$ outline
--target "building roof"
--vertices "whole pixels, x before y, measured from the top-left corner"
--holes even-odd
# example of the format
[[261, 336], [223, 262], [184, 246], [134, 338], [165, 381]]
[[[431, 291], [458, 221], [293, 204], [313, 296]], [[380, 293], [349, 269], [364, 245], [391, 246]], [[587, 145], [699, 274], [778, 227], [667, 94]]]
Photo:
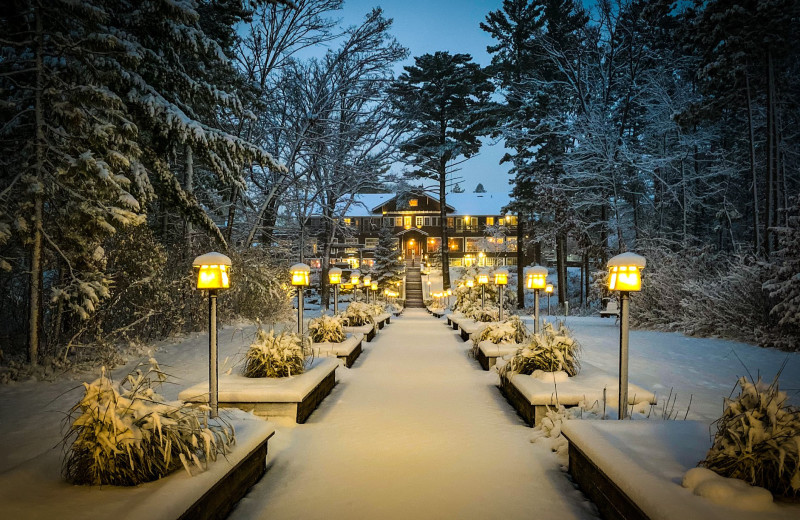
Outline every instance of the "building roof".
[[[451, 193], [446, 196], [447, 205], [456, 209], [449, 215], [460, 216], [493, 215], [501, 215], [502, 209], [512, 201], [508, 193], [465, 193]], [[346, 214], [350, 217], [361, 217], [378, 216], [371, 211], [394, 198], [397, 194], [391, 193], [382, 193], [378, 194], [362, 194], [356, 195], [354, 203]]]

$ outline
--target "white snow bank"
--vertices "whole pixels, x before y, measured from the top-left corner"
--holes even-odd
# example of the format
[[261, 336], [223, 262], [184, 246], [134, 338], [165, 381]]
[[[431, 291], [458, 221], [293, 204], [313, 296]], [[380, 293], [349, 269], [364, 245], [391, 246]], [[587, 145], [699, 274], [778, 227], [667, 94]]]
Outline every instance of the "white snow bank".
[[274, 426], [270, 423], [239, 410], [225, 410], [220, 415], [233, 424], [236, 432], [236, 444], [232, 446], [232, 452], [209, 464], [208, 470], [190, 477], [182, 468], [164, 478], [134, 487], [110, 486], [78, 486], [70, 484], [62, 479], [60, 469], [62, 450], [58, 447], [54, 447], [38, 456], [0, 475], [0, 517], [9, 519], [32, 518], [86, 519], [139, 518], [173, 520], [177, 518], [214, 486], [218, 480], [234, 467], [260, 443], [275, 432]]
[[[753, 511], [738, 509], [730, 504], [717, 504], [681, 486], [685, 473], [703, 459], [711, 444], [708, 423], [696, 421], [579, 421], [564, 421], [561, 426], [563, 434], [579, 449], [653, 520], [695, 519], [753, 520]], [[796, 505], [762, 503], [758, 518], [762, 520], [797, 519], [800, 515], [800, 507]]]
[[706, 468], [696, 467], [687, 471], [683, 477], [682, 486], [688, 489], [698, 496], [704, 497], [717, 504], [750, 511], [762, 511], [771, 509], [773, 504], [773, 496], [767, 489], [750, 485], [742, 480], [724, 477]]
[[[249, 403], [258, 402], [300, 402], [324, 379], [339, 366], [338, 360], [333, 358], [316, 358], [305, 372], [299, 375], [282, 378], [249, 378], [239, 374], [223, 375], [219, 377], [219, 386], [218, 401], [226, 403], [245, 402]], [[204, 381], [179, 393], [179, 399], [194, 402], [208, 402], [208, 382]]]

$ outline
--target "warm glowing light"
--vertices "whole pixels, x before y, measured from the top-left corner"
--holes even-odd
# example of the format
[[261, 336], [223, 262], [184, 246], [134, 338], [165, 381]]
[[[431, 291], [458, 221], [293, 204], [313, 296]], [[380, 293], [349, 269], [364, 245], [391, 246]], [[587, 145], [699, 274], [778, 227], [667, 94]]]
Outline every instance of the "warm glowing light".
[[477, 276], [477, 280], [478, 284], [487, 284], [489, 281], [489, 277], [488, 273], [484, 272], [480, 272]]
[[212, 252], [196, 257], [192, 266], [199, 268], [197, 284], [197, 289], [226, 289], [230, 287], [230, 281], [229, 276], [231, 261], [229, 257], [220, 253]]
[[359, 271], [356, 270], [351, 272], [350, 283], [355, 286], [357, 286], [359, 282], [360, 275]]
[[378, 285], [377, 282], [372, 282], [370, 286], [370, 288], [374, 291], [376, 291], [378, 289]]
[[303, 263], [299, 263], [294, 265], [290, 268], [291, 280], [292, 285], [299, 286], [304, 286], [309, 285], [310, 281], [310, 267]]
[[494, 273], [494, 283], [497, 285], [506, 285], [508, 282], [508, 273], [507, 269], [497, 269]]
[[474, 281], [472, 280], [468, 280], [466, 281], [466, 285], [469, 289], [470, 288], [474, 287]]
[[341, 283], [342, 271], [340, 268], [334, 267], [329, 269], [329, 283], [333, 285], [337, 285]]
[[552, 284], [547, 284], [545, 288], [545, 292], [549, 294], [553, 293], [554, 288]]
[[547, 287], [546, 278], [548, 273], [547, 269], [541, 266], [535, 265], [525, 269], [525, 273], [526, 287], [529, 289], [543, 289]]
[[447, 296], [451, 296], [452, 295], [452, 291], [449, 287], [446, 292]]
[[629, 252], [615, 256], [608, 261], [607, 265], [609, 269], [609, 277], [608, 286], [610, 290], [629, 291], [641, 291], [641, 279], [640, 270], [644, 269], [646, 265], [646, 261], [644, 257]]
[[465, 224], [469, 224], [470, 220], [470, 217], [469, 216], [465, 216], [464, 219]]
[[365, 286], [369, 286], [371, 282], [371, 276], [367, 274], [365, 275], [364, 275], [362, 279], [363, 281], [363, 285]]

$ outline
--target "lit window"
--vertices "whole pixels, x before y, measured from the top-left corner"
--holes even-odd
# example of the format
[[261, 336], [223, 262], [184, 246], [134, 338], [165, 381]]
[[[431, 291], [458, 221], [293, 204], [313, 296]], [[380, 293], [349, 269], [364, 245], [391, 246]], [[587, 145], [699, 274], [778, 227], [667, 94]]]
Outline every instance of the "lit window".
[[350, 226], [351, 224], [351, 219], [349, 218], [344, 218], [343, 221], [345, 226]]
[[517, 216], [506, 216], [506, 221], [507, 225], [512, 226], [516, 226], [517, 224]]
[[365, 238], [365, 249], [375, 249], [377, 246], [378, 242], [378, 238]]
[[412, 221], [412, 217], [410, 216], [406, 216], [404, 217], [403, 218], [403, 227], [407, 228], [407, 229], [411, 227]]
[[409, 202], [409, 206], [412, 207], [417, 207], [418, 205], [418, 199], [410, 199]]
[[422, 216], [417, 216], [416, 219], [416, 227], [422, 227], [423, 223], [424, 220]]
[[493, 226], [494, 224], [494, 217], [486, 217], [486, 225], [489, 226]]
[[501, 226], [505, 225], [505, 223], [504, 218], [501, 218], [498, 220], [498, 224]]

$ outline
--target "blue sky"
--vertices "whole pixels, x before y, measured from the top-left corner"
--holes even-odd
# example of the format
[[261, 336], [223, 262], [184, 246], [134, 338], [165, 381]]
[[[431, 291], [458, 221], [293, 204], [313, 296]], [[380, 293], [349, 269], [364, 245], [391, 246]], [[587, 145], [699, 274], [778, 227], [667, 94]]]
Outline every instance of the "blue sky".
[[[477, 63], [483, 66], [488, 65], [491, 59], [485, 48], [494, 42], [478, 25], [489, 12], [500, 8], [503, 0], [345, 0], [344, 8], [339, 14], [345, 26], [359, 24], [373, 7], [380, 6], [384, 11], [386, 17], [394, 19], [392, 33], [403, 46], [409, 48], [410, 56], [405, 65], [413, 63], [413, 57], [442, 50], [454, 53], [469, 53]], [[508, 165], [498, 165], [504, 151], [502, 145], [489, 146], [485, 145], [478, 156], [461, 165], [461, 170], [456, 175], [464, 178], [460, 185], [467, 191], [473, 191], [480, 181], [488, 191], [505, 191], [509, 189]]]

